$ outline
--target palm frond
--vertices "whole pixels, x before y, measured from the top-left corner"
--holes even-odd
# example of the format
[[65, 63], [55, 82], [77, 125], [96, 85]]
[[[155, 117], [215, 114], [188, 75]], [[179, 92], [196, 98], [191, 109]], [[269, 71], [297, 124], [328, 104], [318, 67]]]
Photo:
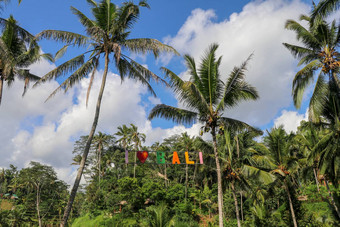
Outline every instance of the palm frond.
[[189, 70], [190, 76], [191, 74], [191, 78], [190, 80], [195, 83], [199, 90], [201, 90], [203, 89], [201, 80], [198, 74], [195, 61], [194, 58], [189, 55], [184, 55], [184, 58], [186, 62], [186, 65]]
[[72, 72], [77, 69], [82, 65], [84, 64], [84, 58], [85, 58], [84, 54], [82, 54], [64, 63], [59, 66], [42, 77], [34, 86], [36, 86], [42, 82], [44, 82], [48, 80], [53, 80], [51, 79], [56, 78], [63, 75], [67, 75], [68, 73]]
[[58, 42], [62, 42], [69, 45], [84, 46], [88, 45], [90, 43], [90, 39], [87, 37], [83, 35], [71, 32], [56, 30], [45, 30], [36, 35], [36, 39], [39, 40], [43, 38], [50, 40], [50, 39], [54, 40]]
[[308, 48], [314, 48], [321, 45], [320, 41], [309, 31], [300, 24], [297, 22], [293, 20], [287, 20], [285, 26], [286, 29], [291, 30], [296, 32], [297, 38], [298, 40], [302, 40], [302, 41], [307, 47]]
[[231, 73], [229, 77], [225, 86], [225, 88], [222, 99], [220, 101], [217, 107], [217, 110], [223, 110], [226, 106], [230, 108], [235, 106], [236, 105], [242, 100], [255, 100], [259, 97], [257, 92], [255, 88], [249, 84], [244, 80], [247, 63], [248, 63], [252, 56], [251, 54], [246, 60], [246, 61], [242, 63], [240, 67], [235, 67]]
[[[151, 81], [152, 80], [158, 83], [161, 83], [167, 86], [168, 86], [168, 84], [165, 80], [158, 76], [148, 69], [142, 65], [135, 61], [125, 55], [122, 54], [122, 58], [126, 59], [127, 63], [128, 61], [132, 70], [133, 69], [135, 72], [136, 74], [138, 71], [138, 74], [128, 75], [128, 77], [132, 78], [137, 77], [135, 78], [142, 77], [147, 81]], [[122, 75], [125, 76], [126, 76], [126, 74]]]
[[58, 92], [63, 89], [64, 89], [64, 92], [67, 92], [69, 88], [70, 88], [73, 86], [90, 73], [94, 68], [96, 63], [96, 59], [95, 58], [91, 58], [91, 59], [84, 63], [71, 75], [56, 89], [52, 92], [46, 100], [45, 102], [49, 100], [51, 98]]
[[177, 55], [179, 55], [179, 53], [172, 47], [168, 45], [166, 45], [155, 39], [143, 38], [139, 38], [137, 39], [129, 39], [125, 41], [122, 45], [127, 48], [131, 52], [140, 54], [153, 53], [156, 59], [157, 58], [161, 52], [166, 52], [173, 53]]
[[70, 45], [64, 45], [61, 49], [57, 51], [54, 57], [54, 60], [57, 60], [64, 56], [65, 52], [66, 53], [69, 46]]
[[295, 58], [302, 58], [308, 55], [314, 54], [314, 52], [313, 50], [308, 48], [302, 47], [299, 46], [286, 43], [283, 43], [283, 44], [292, 54]]
[[308, 64], [296, 74], [294, 80], [293, 79], [292, 93], [294, 104], [296, 108], [300, 108], [305, 88], [310, 84], [313, 79], [313, 77], [314, 71], [320, 68], [321, 64], [319, 60], [314, 60]]
[[309, 120], [313, 122], [319, 121], [316, 119], [319, 119], [324, 109], [325, 105], [326, 104], [329, 91], [329, 87], [325, 80], [323, 75], [321, 71], [320, 73], [317, 82], [316, 82], [312, 96], [310, 99], [309, 108]]
[[242, 172], [245, 176], [254, 178], [259, 181], [264, 183], [265, 184], [269, 184], [275, 181], [275, 176], [270, 173], [266, 171], [264, 171], [260, 169], [253, 166], [248, 165], [244, 165], [242, 169]]
[[202, 89], [199, 91], [202, 93], [206, 100], [211, 106], [215, 104], [218, 101], [220, 94], [217, 92], [220, 91], [221, 83], [219, 77], [220, 77], [218, 69], [219, 65], [218, 61], [216, 61], [216, 58], [215, 53], [218, 47], [219, 46], [215, 43], [211, 45], [210, 45], [208, 49], [205, 53], [202, 59], [200, 67], [198, 71], [199, 72], [199, 76], [202, 82]]
[[174, 107], [163, 104], [157, 104], [151, 111], [148, 117], [149, 121], [156, 117], [160, 117], [164, 118], [168, 120], [171, 120], [177, 123], [181, 124], [183, 123], [190, 124], [194, 123], [197, 119], [198, 114], [194, 112]]
[[334, 11], [339, 8], [339, 1], [337, 0], [321, 0], [318, 4], [314, 9], [312, 12], [311, 16], [311, 20], [314, 21], [316, 17], [320, 16], [324, 17], [329, 14], [333, 11]]
[[224, 125], [225, 129], [229, 131], [240, 132], [245, 129], [252, 131], [254, 131], [258, 132], [262, 134], [262, 131], [249, 125], [246, 123], [235, 119], [224, 117], [220, 117], [220, 120], [223, 125]]

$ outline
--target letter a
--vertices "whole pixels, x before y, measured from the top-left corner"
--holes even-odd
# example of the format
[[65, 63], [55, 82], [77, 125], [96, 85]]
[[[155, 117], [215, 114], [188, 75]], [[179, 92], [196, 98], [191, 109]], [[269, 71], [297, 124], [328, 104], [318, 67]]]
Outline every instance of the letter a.
[[173, 152], [173, 157], [172, 164], [180, 164], [180, 161], [178, 155], [176, 151]]

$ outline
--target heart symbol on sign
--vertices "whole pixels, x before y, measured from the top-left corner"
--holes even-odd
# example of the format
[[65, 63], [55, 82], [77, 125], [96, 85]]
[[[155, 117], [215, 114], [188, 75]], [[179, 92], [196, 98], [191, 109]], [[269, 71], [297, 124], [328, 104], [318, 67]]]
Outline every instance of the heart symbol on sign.
[[144, 163], [148, 157], [148, 152], [146, 151], [137, 151], [137, 156], [141, 163]]

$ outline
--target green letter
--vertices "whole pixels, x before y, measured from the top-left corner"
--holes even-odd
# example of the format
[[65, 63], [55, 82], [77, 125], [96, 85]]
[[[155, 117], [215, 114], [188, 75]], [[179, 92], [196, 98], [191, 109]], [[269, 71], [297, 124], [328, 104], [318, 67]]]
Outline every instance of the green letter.
[[165, 153], [163, 152], [161, 152], [157, 151], [157, 163], [160, 164], [164, 164], [165, 162], [165, 158], [164, 157]]

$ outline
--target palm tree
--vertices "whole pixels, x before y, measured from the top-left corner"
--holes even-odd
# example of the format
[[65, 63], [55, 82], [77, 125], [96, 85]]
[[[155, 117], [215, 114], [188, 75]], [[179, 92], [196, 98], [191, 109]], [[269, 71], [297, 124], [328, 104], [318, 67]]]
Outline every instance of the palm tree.
[[[195, 146], [195, 137], [191, 137], [185, 132], [186, 133], [182, 133], [177, 144], [176, 145], [176, 150], [181, 151], [190, 152], [188, 151], [193, 151], [196, 149]], [[185, 173], [185, 202], [187, 199], [188, 179], [188, 164], [186, 164]]]
[[130, 131], [131, 129], [124, 124], [124, 125], [118, 127], [118, 132], [115, 133], [116, 136], [121, 137], [116, 141], [118, 142], [120, 146], [124, 148], [124, 150], [128, 149], [131, 143], [130, 136], [129, 138]]
[[96, 149], [97, 153], [97, 161], [98, 175], [98, 179], [99, 187], [100, 189], [100, 185], [101, 167], [101, 160], [102, 152], [106, 146], [107, 148], [113, 144], [114, 137], [110, 135], [100, 132], [98, 132], [93, 138], [93, 143]]
[[87, 51], [62, 64], [41, 78], [40, 83], [73, 72], [49, 97], [50, 98], [57, 92], [63, 89], [66, 91], [82, 79], [86, 77], [90, 74], [90, 81], [87, 93], [87, 101], [89, 96], [93, 80], [101, 58], [104, 57], [104, 70], [93, 122], [84, 151], [81, 162], [74, 185], [72, 189], [68, 204], [65, 210], [62, 226], [66, 225], [71, 209], [81, 178], [84, 167], [90, 148], [93, 137], [97, 126], [103, 94], [109, 69], [110, 59], [120, 74], [121, 79], [128, 77], [137, 80], [146, 85], [152, 94], [155, 94], [149, 82], [152, 80], [158, 81], [162, 81], [159, 77], [123, 53], [123, 49], [133, 53], [153, 53], [156, 58], [162, 51], [177, 53], [174, 49], [154, 39], [143, 38], [133, 39], [128, 38], [132, 28], [140, 14], [139, 7], [149, 7], [147, 3], [143, 0], [137, 6], [132, 2], [126, 2], [119, 6], [116, 5], [109, 0], [102, 0], [98, 3], [93, 0], [87, 0], [91, 8], [93, 20], [89, 18], [76, 8], [71, 7], [72, 12], [78, 17], [86, 32], [87, 36], [71, 32], [55, 30], [46, 30], [37, 35], [38, 39], [46, 38], [62, 42], [66, 44], [57, 54], [57, 57], [64, 53], [68, 46], [88, 47]]
[[339, 168], [340, 164], [340, 122], [337, 116], [334, 123], [327, 129], [326, 128], [326, 133], [318, 142], [313, 148], [311, 154], [309, 158], [312, 160], [317, 160], [317, 166], [324, 178], [326, 185], [330, 198], [330, 202], [333, 206], [339, 220], [340, 220], [340, 210], [330, 190], [329, 185], [329, 179], [333, 183], [336, 188], [339, 184], [339, 178], [340, 172]]
[[236, 187], [249, 191], [251, 189], [249, 180], [257, 181], [266, 184], [270, 184], [273, 180], [272, 175], [261, 168], [265, 167], [264, 163], [259, 163], [259, 160], [264, 159], [258, 155], [254, 155], [254, 150], [257, 144], [253, 139], [258, 136], [262, 135], [262, 132], [258, 131], [246, 130], [242, 132], [236, 133], [231, 131], [225, 132], [223, 136], [219, 136], [218, 141], [220, 145], [220, 150], [222, 159], [224, 176], [227, 180], [230, 186], [234, 201], [236, 218], [237, 218], [238, 227], [241, 227], [240, 209], [242, 219], [243, 221], [243, 212], [242, 193], [241, 196], [241, 208], [238, 207], [237, 192]]
[[41, 78], [32, 74], [27, 67], [36, 62], [42, 57], [45, 57], [52, 61], [50, 54], [40, 54], [40, 48], [37, 43], [34, 39], [34, 36], [24, 29], [20, 27], [15, 19], [11, 15], [7, 20], [0, 18], [0, 25], [2, 28], [2, 34], [0, 38], [0, 104], [1, 104], [4, 82], [9, 86], [13, 83], [16, 78], [24, 80], [24, 90], [22, 96], [24, 96], [27, 90], [30, 81], [36, 81]]
[[235, 67], [224, 84], [221, 78], [219, 68], [222, 58], [216, 59], [217, 44], [212, 44], [203, 57], [200, 67], [197, 70], [195, 61], [191, 56], [185, 55], [185, 60], [191, 76], [190, 81], [184, 81], [174, 73], [168, 69], [162, 68], [163, 70], [170, 79], [170, 85], [174, 91], [178, 94], [179, 98], [189, 110], [170, 106], [163, 104], [156, 105], [150, 112], [149, 119], [156, 117], [162, 117], [166, 119], [170, 119], [178, 123], [192, 123], [197, 120], [205, 124], [203, 128], [205, 133], [210, 131], [212, 136], [216, 168], [218, 187], [219, 226], [223, 226], [223, 206], [222, 183], [220, 163], [217, 150], [216, 135], [217, 131], [223, 132], [223, 129], [228, 130], [235, 130], [250, 126], [243, 122], [222, 116], [226, 108], [231, 108], [238, 104], [241, 100], [258, 99], [257, 91], [244, 80], [246, 67], [249, 58], [239, 67]]
[[294, 226], [295, 227], [299, 226], [297, 224], [296, 216], [292, 200], [291, 190], [292, 188], [292, 182], [294, 177], [294, 173], [299, 163], [298, 158], [293, 155], [291, 144], [294, 137], [293, 135], [288, 135], [283, 128], [283, 126], [281, 126], [272, 129], [264, 139], [264, 142], [270, 152], [268, 157], [271, 159], [271, 163], [274, 164], [274, 168], [270, 171], [277, 176], [277, 181], [283, 184], [287, 194], [291, 215]]
[[329, 95], [339, 98], [339, 81], [337, 73], [338, 73], [340, 64], [340, 54], [335, 50], [340, 40], [340, 31], [334, 21], [330, 25], [319, 17], [317, 19], [312, 25], [310, 17], [303, 15], [299, 18], [308, 22], [310, 27], [306, 28], [304, 26], [293, 20], [287, 20], [285, 27], [296, 32], [298, 40], [302, 41], [303, 46], [294, 45], [286, 43], [282, 43], [294, 56], [300, 60], [298, 65], [305, 65], [295, 76], [293, 81], [292, 92], [294, 104], [298, 109], [300, 107], [305, 88], [312, 82], [314, 74], [320, 69], [320, 70], [309, 105], [309, 120], [316, 122], [319, 122], [319, 117], [324, 109]]
[[313, 122], [308, 122], [302, 121], [299, 128], [298, 129], [297, 134], [294, 139], [296, 142], [300, 147], [299, 149], [303, 152], [305, 157], [307, 157], [306, 164], [303, 172], [307, 171], [308, 172], [313, 171], [314, 178], [317, 188], [318, 192], [320, 191], [319, 186], [319, 182], [318, 175], [319, 171], [318, 164], [320, 157], [319, 155], [314, 152], [313, 152], [316, 145], [324, 135], [324, 131], [319, 128], [316, 127], [318, 126], [312, 123]]
[[130, 135], [129, 133], [130, 141], [132, 141], [133, 142], [135, 146], [135, 150], [134, 161], [135, 162], [134, 167], [134, 177], [135, 179], [136, 171], [136, 164], [137, 152], [142, 146], [141, 147], [142, 142], [145, 142], [146, 137], [147, 136], [143, 133], [138, 132], [138, 127], [133, 124], [130, 124]]

